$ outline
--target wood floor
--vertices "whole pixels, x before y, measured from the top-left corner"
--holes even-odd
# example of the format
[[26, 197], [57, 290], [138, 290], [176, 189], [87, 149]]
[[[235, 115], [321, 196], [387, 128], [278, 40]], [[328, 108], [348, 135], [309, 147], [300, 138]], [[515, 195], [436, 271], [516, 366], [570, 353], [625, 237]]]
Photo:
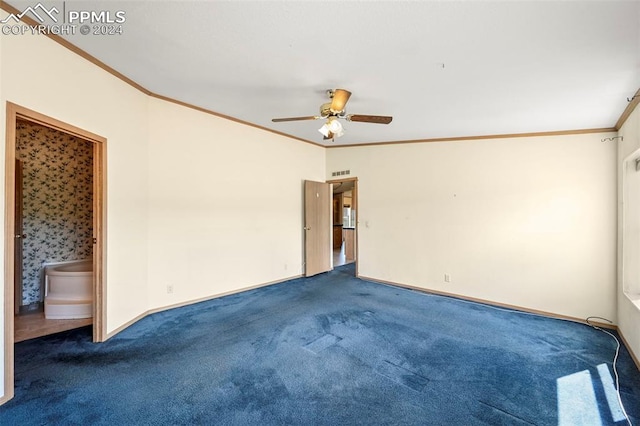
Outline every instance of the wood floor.
[[70, 320], [56, 320], [46, 319], [43, 312], [39, 313], [15, 316], [14, 319], [14, 342], [18, 342], [59, 332], [77, 328], [93, 324], [93, 318]]
[[354, 261], [351, 261], [347, 262], [345, 252], [345, 243], [343, 242], [342, 246], [333, 250], [333, 266], [336, 267], [344, 265], [348, 263], [352, 263]]

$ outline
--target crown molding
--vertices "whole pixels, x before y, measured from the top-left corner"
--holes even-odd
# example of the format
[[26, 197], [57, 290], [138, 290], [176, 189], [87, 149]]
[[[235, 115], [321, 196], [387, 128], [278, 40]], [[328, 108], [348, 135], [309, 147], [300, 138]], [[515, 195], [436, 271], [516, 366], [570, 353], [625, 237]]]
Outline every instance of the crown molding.
[[638, 89], [627, 106], [618, 120], [615, 126], [616, 130], [620, 130], [626, 121], [635, 109], [640, 103], [640, 89]]
[[584, 134], [617, 132], [617, 128], [596, 128], [592, 129], [585, 129], [571, 130], [525, 133], [488, 135], [474, 136], [467, 136], [443, 138], [422, 139], [382, 142], [372, 143], [335, 145], [329, 146], [326, 148], [342, 148], [368, 146], [406, 144], [420, 143], [447, 142], [495, 139], [515, 138], [534, 137], [542, 137]]

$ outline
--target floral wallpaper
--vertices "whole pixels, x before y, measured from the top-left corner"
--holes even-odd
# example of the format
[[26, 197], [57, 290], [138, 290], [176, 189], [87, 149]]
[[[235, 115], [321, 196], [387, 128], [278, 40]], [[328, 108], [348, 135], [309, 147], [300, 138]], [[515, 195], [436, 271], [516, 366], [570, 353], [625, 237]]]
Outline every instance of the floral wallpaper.
[[93, 245], [92, 213], [93, 203], [93, 148], [92, 143], [65, 133], [30, 122], [17, 121], [16, 158], [23, 162], [23, 233], [27, 235], [23, 242], [23, 284], [22, 305], [28, 305], [42, 300], [40, 275], [42, 263], [92, 258]]

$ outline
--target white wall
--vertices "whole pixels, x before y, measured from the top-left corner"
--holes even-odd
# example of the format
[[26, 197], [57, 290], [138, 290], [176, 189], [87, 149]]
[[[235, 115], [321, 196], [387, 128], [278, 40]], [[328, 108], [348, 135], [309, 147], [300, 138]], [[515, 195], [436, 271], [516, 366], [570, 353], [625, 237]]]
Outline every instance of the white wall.
[[[6, 100], [15, 103], [107, 138], [107, 278], [106, 282], [107, 332], [112, 332], [147, 311], [299, 275], [302, 261], [302, 180], [307, 179], [323, 180], [325, 171], [324, 149], [149, 97], [45, 37], [2, 35], [0, 41], [0, 134], [5, 135]], [[174, 294], [167, 295], [166, 284], [174, 284]], [[0, 342], [4, 342], [4, 328], [0, 328]], [[4, 157], [5, 144], [0, 142], [0, 153]], [[0, 368], [0, 383], [5, 379]], [[1, 256], [5, 245], [0, 245]]]
[[[304, 179], [323, 180], [325, 167], [324, 148], [289, 139], [251, 127], [157, 100], [150, 100], [150, 157], [149, 274], [149, 298], [150, 308], [211, 296], [246, 287], [296, 276], [302, 274], [302, 183]], [[173, 294], [167, 294], [167, 285], [173, 285]]]
[[107, 329], [111, 331], [146, 307], [147, 257], [147, 156], [147, 97], [84, 59], [44, 37], [23, 35], [2, 37], [3, 52], [1, 105], [3, 110], [7, 100], [107, 138], [107, 250]]
[[[594, 315], [616, 320], [615, 282], [616, 278], [616, 148], [614, 143], [602, 143], [600, 139], [611, 134], [577, 135], [339, 148], [329, 149], [327, 155], [327, 177], [333, 171], [349, 169], [359, 180], [359, 272], [362, 276], [580, 318]], [[444, 273], [451, 275], [451, 283], [444, 283]]]
[[[108, 138], [107, 155], [108, 160], [107, 251], [107, 329], [112, 330], [146, 308], [147, 258], [147, 231], [146, 227], [147, 205], [147, 97], [66, 49], [44, 37], [2, 35], [0, 39], [2, 54], [0, 77], [0, 108], [2, 116], [0, 120], [0, 134], [6, 135], [5, 102], [9, 101]], [[4, 159], [0, 164], [0, 174], [4, 177]], [[4, 223], [4, 208], [1, 208], [2, 219]], [[3, 159], [5, 145], [1, 143]], [[4, 204], [4, 192], [0, 199]]]
[[[636, 197], [629, 197], [628, 191], [623, 191], [623, 183], [626, 179], [624, 159], [640, 149], [640, 108], [636, 108], [617, 134], [624, 139], [618, 145], [618, 195], [619, 214], [618, 253], [618, 290], [617, 294], [618, 308], [618, 325], [620, 330], [636, 357], [640, 357], [640, 304], [634, 305], [624, 291], [625, 287], [633, 286], [637, 289], [640, 282], [640, 270], [637, 265], [640, 258], [640, 236], [638, 232], [640, 225], [636, 217], [623, 217], [623, 213], [637, 213], [640, 208], [640, 199]], [[630, 178], [637, 180], [638, 176], [635, 172], [631, 174]], [[639, 157], [640, 153], [634, 157]]]

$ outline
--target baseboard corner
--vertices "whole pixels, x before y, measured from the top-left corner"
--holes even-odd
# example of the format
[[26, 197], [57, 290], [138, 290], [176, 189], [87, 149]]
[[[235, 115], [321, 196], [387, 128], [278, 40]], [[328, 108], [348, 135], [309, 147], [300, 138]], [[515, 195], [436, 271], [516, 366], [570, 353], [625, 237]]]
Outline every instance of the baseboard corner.
[[619, 327], [616, 327], [616, 330], [623, 344], [627, 350], [630, 356], [634, 362], [638, 370], [640, 371], [640, 359], [633, 351], [627, 340], [625, 338]]

